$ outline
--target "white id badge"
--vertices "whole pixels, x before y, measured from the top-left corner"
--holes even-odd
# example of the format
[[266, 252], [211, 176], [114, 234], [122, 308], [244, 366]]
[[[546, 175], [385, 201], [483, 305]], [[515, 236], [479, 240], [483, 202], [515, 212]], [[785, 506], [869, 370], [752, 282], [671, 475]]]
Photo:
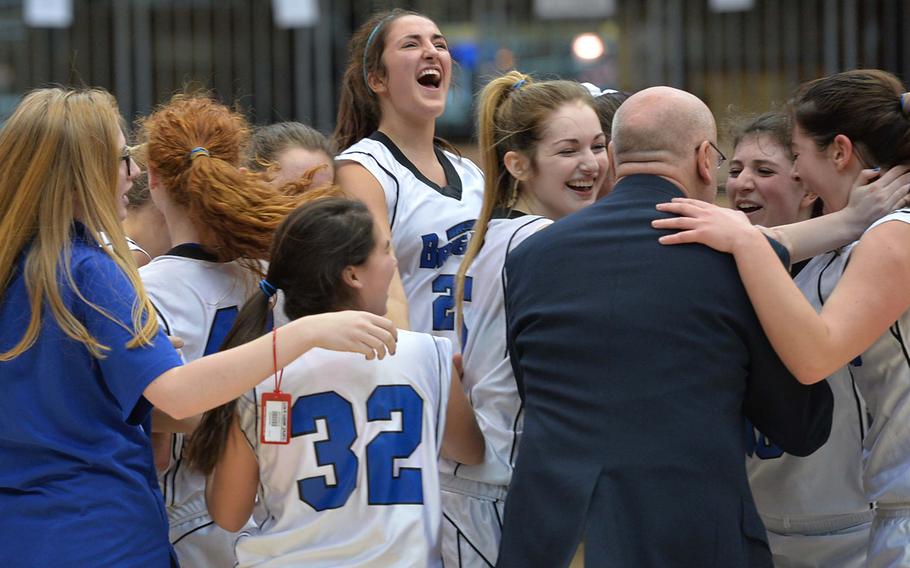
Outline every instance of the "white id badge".
[[288, 444], [291, 429], [290, 418], [290, 408], [291, 398], [288, 393], [280, 392], [269, 392], [261, 394], [261, 414], [262, 418], [261, 429], [261, 443], [266, 444]]

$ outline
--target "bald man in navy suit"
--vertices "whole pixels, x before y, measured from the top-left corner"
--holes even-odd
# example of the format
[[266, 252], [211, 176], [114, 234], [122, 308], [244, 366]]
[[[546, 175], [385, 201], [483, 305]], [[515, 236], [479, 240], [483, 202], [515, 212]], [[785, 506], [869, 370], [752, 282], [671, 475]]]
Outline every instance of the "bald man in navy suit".
[[709, 109], [693, 94], [660, 86], [633, 95], [616, 113], [609, 152], [618, 182], [610, 195], [527, 239], [508, 258], [506, 304], [510, 357], [524, 402], [524, 432], [506, 508], [499, 568], [567, 567], [579, 542], [584, 538], [586, 567], [647, 568], [772, 567], [765, 531], [752, 500], [745, 469], [745, 417], [789, 453], [806, 456], [825, 443], [831, 426], [832, 394], [826, 383], [801, 386], [783, 366], [765, 337], [739, 277], [732, 257], [700, 245], [661, 246], [651, 220], [668, 215], [655, 211], [655, 204], [686, 196], [713, 202], [716, 187], [715, 172], [722, 158], [716, 147], [716, 127]]

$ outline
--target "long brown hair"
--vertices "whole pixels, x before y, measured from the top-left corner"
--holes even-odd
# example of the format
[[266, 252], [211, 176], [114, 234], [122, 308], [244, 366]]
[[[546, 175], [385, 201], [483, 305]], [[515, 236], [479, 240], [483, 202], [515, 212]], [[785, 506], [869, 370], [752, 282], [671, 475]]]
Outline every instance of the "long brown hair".
[[[250, 134], [249, 124], [242, 115], [202, 94], [176, 96], [141, 123], [148, 141], [148, 166], [158, 177], [175, 204], [186, 209], [190, 217], [204, 235], [204, 244], [222, 261], [240, 259], [253, 271], [261, 274], [261, 265], [253, 260], [266, 259], [274, 230], [301, 201], [299, 192], [281, 191], [270, 186], [265, 175], [240, 169]], [[190, 156], [196, 148], [204, 149]]]
[[101, 247], [125, 274], [136, 291], [137, 299], [133, 309], [130, 347], [149, 344], [157, 332], [157, 319], [142, 286], [123, 234], [116, 205], [121, 149], [116, 142], [123, 126], [114, 98], [105, 91], [96, 89], [82, 90], [47, 88], [33, 91], [26, 96], [0, 131], [0, 210], [0, 298], [4, 294], [15, 272], [18, 257], [29, 246], [23, 269], [30, 302], [30, 320], [24, 335], [14, 347], [0, 354], [0, 360], [10, 360], [30, 348], [40, 333], [42, 311], [46, 305], [66, 336], [83, 344], [94, 357], [102, 358], [109, 347], [98, 342], [64, 304], [60, 290], [61, 276], [81, 301], [113, 321], [113, 317], [100, 307], [89, 302], [78, 289], [71, 271], [70, 254], [76, 217], [97, 242], [110, 242], [110, 247]]
[[477, 127], [481, 164], [484, 175], [484, 195], [480, 214], [474, 226], [474, 233], [458, 270], [456, 281], [456, 329], [462, 329], [464, 284], [467, 271], [480, 250], [494, 210], [512, 208], [520, 191], [518, 180], [513, 178], [504, 165], [505, 154], [510, 151], [517, 151], [528, 157], [532, 167], [536, 170], [534, 155], [538, 143], [541, 139], [547, 117], [560, 106], [574, 102], [582, 102], [594, 109], [592, 97], [585, 87], [573, 81], [557, 80], [535, 83], [531, 77], [515, 70], [490, 81], [483, 89], [478, 98]]
[[[284, 293], [284, 313], [290, 319], [352, 307], [353, 291], [342, 281], [342, 273], [347, 266], [364, 264], [375, 246], [372, 215], [362, 202], [338, 198], [314, 198], [307, 194], [307, 198], [313, 200], [293, 211], [276, 230], [266, 281]], [[211, 474], [226, 443], [236, 409], [236, 400], [205, 413], [192, 438], [189, 455], [190, 465], [205, 474]], [[267, 318], [271, 307], [270, 300], [264, 294], [256, 293], [244, 304], [221, 349], [228, 349], [251, 341], [266, 332]]]

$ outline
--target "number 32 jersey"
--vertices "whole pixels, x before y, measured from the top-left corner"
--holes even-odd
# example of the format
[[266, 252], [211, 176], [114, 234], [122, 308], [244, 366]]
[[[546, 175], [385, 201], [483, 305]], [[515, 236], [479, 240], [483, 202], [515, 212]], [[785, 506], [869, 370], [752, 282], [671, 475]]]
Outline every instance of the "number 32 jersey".
[[[410, 329], [449, 338], [457, 346], [460, 342], [454, 331], [455, 319], [455, 277], [481, 207], [483, 196], [483, 174], [472, 161], [436, 148], [436, 155], [446, 174], [447, 186], [440, 187], [425, 177], [386, 135], [378, 131], [371, 136], [361, 140], [340, 154], [336, 160], [357, 162], [369, 171], [382, 186], [385, 196], [393, 245], [399, 265], [399, 270], [409, 306]], [[471, 301], [471, 284], [468, 280], [465, 289], [465, 301]]]
[[441, 566], [439, 542], [441, 512], [437, 464], [451, 379], [451, 344], [447, 339], [400, 330], [396, 355], [368, 362], [362, 355], [314, 349], [285, 367], [281, 389], [291, 395], [291, 437], [288, 445], [261, 444], [261, 395], [274, 389], [274, 379], [268, 379], [239, 401], [239, 416], [242, 429], [258, 459], [260, 475], [259, 497], [254, 514], [258, 527], [241, 533], [235, 548], [239, 566], [294, 566], [345, 568], [387, 566]]

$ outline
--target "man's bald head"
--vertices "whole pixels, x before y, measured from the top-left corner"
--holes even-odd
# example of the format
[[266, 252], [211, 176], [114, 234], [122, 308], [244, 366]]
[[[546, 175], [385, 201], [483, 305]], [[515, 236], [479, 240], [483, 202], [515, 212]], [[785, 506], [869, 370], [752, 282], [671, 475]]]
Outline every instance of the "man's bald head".
[[716, 126], [712, 113], [700, 99], [690, 93], [674, 88], [661, 86], [645, 89], [633, 95], [620, 106], [615, 115], [612, 130], [613, 154], [618, 165], [629, 162], [658, 162], [667, 163], [692, 157], [696, 146], [706, 140], [716, 140]]

